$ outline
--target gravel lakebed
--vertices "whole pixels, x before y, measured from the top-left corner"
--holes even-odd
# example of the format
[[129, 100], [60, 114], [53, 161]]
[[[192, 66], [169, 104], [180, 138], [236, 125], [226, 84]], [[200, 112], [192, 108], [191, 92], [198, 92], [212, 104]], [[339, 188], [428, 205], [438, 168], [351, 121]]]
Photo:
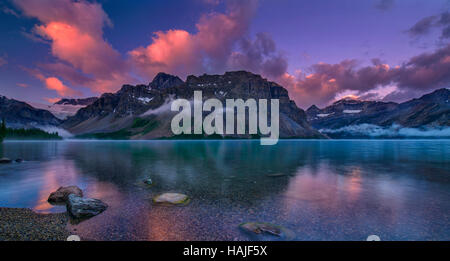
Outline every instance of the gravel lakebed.
[[24, 208], [6, 208], [0, 207], [0, 241], [65, 241], [70, 234], [67, 229], [67, 225], [69, 221], [69, 217], [68, 213], [44, 214], [37, 213], [30, 209]]

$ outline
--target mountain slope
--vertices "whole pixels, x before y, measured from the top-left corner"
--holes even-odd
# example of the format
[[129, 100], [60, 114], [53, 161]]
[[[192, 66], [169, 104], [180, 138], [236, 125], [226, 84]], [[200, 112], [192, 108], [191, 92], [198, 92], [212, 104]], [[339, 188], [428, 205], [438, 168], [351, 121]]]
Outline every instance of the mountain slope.
[[48, 111], [41, 109], [37, 109], [24, 102], [18, 101], [13, 99], [9, 99], [4, 96], [0, 96], [0, 118], [5, 118], [7, 125], [12, 128], [25, 128], [41, 126], [55, 126], [60, 125], [61, 121]]
[[[135, 86], [125, 85], [116, 93], [105, 93], [96, 102], [78, 111], [76, 115], [67, 119], [62, 126], [75, 134], [82, 134], [87, 135], [96, 133], [95, 137], [110, 137], [140, 139], [147, 139], [173, 136], [170, 127], [171, 119], [176, 113], [170, 111], [170, 102], [175, 99], [180, 98], [192, 100], [195, 89], [203, 92], [203, 99], [216, 98], [225, 103], [225, 99], [280, 99], [280, 137], [284, 138], [289, 137], [317, 138], [325, 137], [312, 128], [307, 121], [305, 112], [297, 107], [289, 98], [287, 90], [274, 82], [270, 82], [258, 75], [243, 71], [237, 72], [228, 72], [223, 75], [216, 75], [188, 76], [186, 82], [181, 81], [178, 77], [162, 73], [158, 74], [149, 85], [139, 85]], [[250, 135], [241, 135], [238, 137], [247, 137]]]
[[67, 117], [75, 115], [78, 110], [87, 106], [94, 102], [99, 98], [95, 97], [89, 97], [91, 98], [73, 99], [62, 99], [55, 103], [50, 105], [46, 104], [31, 102], [27, 103], [36, 108], [50, 111], [53, 115], [62, 120], [66, 119]]
[[333, 134], [349, 131], [356, 131], [360, 127], [366, 131], [370, 128], [377, 128], [377, 132], [382, 131], [394, 128], [396, 132], [401, 128], [412, 128], [425, 130], [436, 129], [442, 129], [450, 126], [450, 90], [444, 88], [422, 96], [422, 97], [398, 104], [390, 102], [363, 101], [348, 99], [340, 100], [325, 108], [320, 109], [315, 106], [310, 107], [307, 111], [308, 119], [314, 127], [329, 135], [333, 136]]

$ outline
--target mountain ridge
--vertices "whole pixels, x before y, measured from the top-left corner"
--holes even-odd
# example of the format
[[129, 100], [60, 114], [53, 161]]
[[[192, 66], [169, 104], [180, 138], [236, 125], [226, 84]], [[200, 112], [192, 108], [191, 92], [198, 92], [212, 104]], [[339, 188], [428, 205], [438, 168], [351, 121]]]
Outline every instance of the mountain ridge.
[[427, 129], [436, 128], [441, 129], [450, 126], [450, 90], [446, 88], [442, 88], [408, 101], [400, 103], [375, 101], [367, 101], [355, 100], [349, 101], [345, 100], [341, 100], [321, 109], [312, 106], [307, 109], [308, 120], [314, 128], [320, 130], [324, 133], [333, 133], [337, 130], [351, 126], [370, 125], [374, 127], [387, 128], [394, 126], [399, 126], [395, 128], [406, 128]]
[[[204, 74], [200, 76], [189, 75], [184, 83], [176, 76], [159, 73], [149, 85], [123, 85], [119, 92], [103, 94], [96, 102], [84, 108], [80, 109], [77, 114], [67, 119], [62, 126], [75, 134], [85, 135], [90, 133], [109, 132], [116, 132], [120, 131], [128, 133], [129, 138], [136, 139], [159, 138], [165, 138], [174, 136], [170, 130], [170, 120], [175, 113], [170, 111], [170, 108], [165, 108], [164, 112], [160, 108], [174, 99], [180, 98], [192, 100], [194, 91], [201, 90], [204, 98], [215, 98], [223, 101], [227, 99], [280, 99], [280, 137], [289, 137], [320, 138], [326, 137], [311, 127], [307, 121], [305, 112], [296, 106], [294, 101], [290, 100], [287, 90], [276, 83], [267, 80], [258, 75], [244, 71], [234, 71], [219, 75], [212, 75]], [[145, 133], [138, 129], [134, 131], [132, 127], [137, 118], [144, 118], [144, 121], [149, 121], [148, 125], [155, 125], [154, 129]], [[152, 113], [152, 110], [160, 109], [157, 113]], [[233, 137], [249, 137], [240, 135]]]

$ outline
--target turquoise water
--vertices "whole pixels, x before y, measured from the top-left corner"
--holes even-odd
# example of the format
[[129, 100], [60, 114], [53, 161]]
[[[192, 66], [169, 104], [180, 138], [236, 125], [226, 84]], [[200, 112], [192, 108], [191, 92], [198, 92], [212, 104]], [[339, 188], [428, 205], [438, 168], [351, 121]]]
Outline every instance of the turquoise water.
[[[238, 229], [240, 223], [250, 221], [268, 222], [280, 225], [295, 232], [296, 240], [365, 240], [368, 235], [376, 234], [383, 240], [450, 240], [450, 140], [284, 140], [273, 146], [261, 146], [258, 141], [80, 141], [6, 142], [0, 146], [0, 156], [25, 159], [24, 163], [0, 164], [0, 207], [27, 207], [43, 213], [65, 211], [65, 207], [49, 205], [46, 200], [49, 194], [60, 186], [76, 185], [83, 189], [86, 196], [101, 199], [110, 206], [104, 213], [78, 224], [70, 224], [68, 228], [84, 238], [99, 240], [249, 240], [249, 236]], [[163, 192], [177, 192], [186, 194], [192, 198], [189, 205], [181, 207], [153, 206], [151, 197]], [[149, 188], [142, 185], [142, 180], [150, 176], [155, 184]], [[278, 239], [264, 236], [261, 240]]]

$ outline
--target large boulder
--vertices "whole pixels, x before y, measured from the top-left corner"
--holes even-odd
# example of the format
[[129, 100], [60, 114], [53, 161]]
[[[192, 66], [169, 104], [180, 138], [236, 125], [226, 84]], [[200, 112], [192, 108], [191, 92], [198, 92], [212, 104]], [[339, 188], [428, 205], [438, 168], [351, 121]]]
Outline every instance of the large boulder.
[[73, 194], [69, 194], [67, 202], [67, 209], [70, 214], [75, 218], [79, 219], [92, 217], [97, 215], [101, 213], [107, 209], [108, 205], [100, 200], [91, 198], [83, 198]]
[[82, 191], [79, 187], [75, 186], [69, 186], [67, 187], [61, 187], [56, 190], [57, 191], [51, 193], [48, 199], [48, 202], [55, 203], [60, 203], [65, 202], [67, 201], [70, 194], [73, 194], [77, 196], [82, 197], [83, 195]]
[[162, 194], [157, 196], [153, 198], [153, 202], [156, 204], [167, 205], [185, 205], [189, 203], [190, 199], [187, 195], [178, 193], [164, 193]]
[[12, 163], [11, 162], [13, 161], [11, 159], [7, 158], [1, 158], [0, 160], [0, 164]]

